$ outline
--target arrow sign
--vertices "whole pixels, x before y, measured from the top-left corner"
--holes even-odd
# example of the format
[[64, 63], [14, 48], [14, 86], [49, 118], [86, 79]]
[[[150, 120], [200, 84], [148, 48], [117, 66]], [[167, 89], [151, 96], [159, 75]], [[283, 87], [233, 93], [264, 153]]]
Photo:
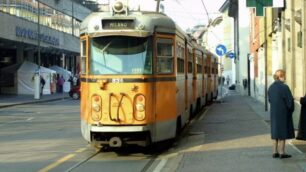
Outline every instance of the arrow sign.
[[235, 53], [233, 52], [231, 52], [227, 54], [228, 57], [232, 59], [235, 58]]
[[221, 44], [220, 44], [216, 47], [216, 51], [215, 49], [217, 55], [222, 56], [227, 52], [227, 50], [225, 46]]

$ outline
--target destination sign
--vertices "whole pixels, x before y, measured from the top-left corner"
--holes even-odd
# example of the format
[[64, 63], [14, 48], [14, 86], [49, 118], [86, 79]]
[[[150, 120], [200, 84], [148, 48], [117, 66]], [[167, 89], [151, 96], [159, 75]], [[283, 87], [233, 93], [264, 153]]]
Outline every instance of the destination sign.
[[134, 20], [102, 20], [102, 28], [105, 29], [134, 29]]

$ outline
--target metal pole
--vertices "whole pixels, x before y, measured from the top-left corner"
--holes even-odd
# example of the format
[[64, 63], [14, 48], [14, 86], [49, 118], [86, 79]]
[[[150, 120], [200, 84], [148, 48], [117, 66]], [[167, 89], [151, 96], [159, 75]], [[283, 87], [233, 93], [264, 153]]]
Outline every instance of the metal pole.
[[37, 33], [38, 31], [37, 36], [37, 44], [38, 48], [37, 46], [38, 50], [38, 64], [40, 67], [41, 63], [41, 56], [40, 52], [41, 54], [40, 49], [40, 2], [39, 0], [37, 1], [38, 3], [38, 21], [37, 28], [38, 26], [37, 31], [38, 29]]
[[159, 12], [160, 0], [155, 0], [157, 1], [156, 12]]
[[160, 1], [164, 1], [162, 0], [154, 0], [157, 1], [156, 12], [159, 12], [160, 2]]
[[73, 0], [71, 1], [72, 5], [72, 35], [74, 35], [74, 1]]
[[[267, 70], [268, 66], [267, 63], [268, 59], [267, 61], [268, 56], [267, 58], [268, 53], [267, 50], [268, 46], [267, 43], [268, 45], [267, 38], [267, 18], [265, 15], [264, 20], [264, 32], [265, 42], [264, 47], [265, 45], [265, 57], [264, 55], [265, 59], [264, 58], [265, 62], [265, 111], [268, 111], [268, 101], [267, 103], [268, 95], [268, 91], [267, 84], [268, 86]], [[266, 8], [263, 10], [265, 10], [265, 14], [267, 14]]]

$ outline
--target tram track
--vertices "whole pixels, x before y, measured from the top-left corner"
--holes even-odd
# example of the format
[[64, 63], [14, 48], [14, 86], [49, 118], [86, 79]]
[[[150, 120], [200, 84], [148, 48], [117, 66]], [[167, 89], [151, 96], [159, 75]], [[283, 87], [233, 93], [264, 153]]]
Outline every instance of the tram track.
[[[165, 141], [161, 143], [158, 143], [152, 146], [139, 151], [139, 150], [136, 151], [137, 148], [134, 147], [129, 150], [129, 148], [123, 150], [123, 153], [119, 151], [119, 154], [114, 157], [110, 157], [112, 156], [107, 154], [109, 151], [113, 153], [113, 150], [108, 150], [106, 151], [102, 149], [91, 154], [81, 160], [66, 170], [64, 171], [67, 172], [77, 171], [77, 169], [83, 165], [84, 165], [99, 155], [105, 153], [105, 154], [102, 159], [98, 159], [101, 160], [106, 161], [114, 159], [129, 160], [127, 159], [131, 158], [133, 153], [141, 153], [140, 157], [137, 157], [142, 160], [146, 160], [146, 162], [141, 166], [143, 167], [139, 170], [136, 170], [140, 172], [157, 171], [161, 169], [166, 165], [168, 159], [164, 159], [160, 157], [161, 155], [169, 153], [169, 148], [173, 148], [176, 149], [170, 151], [175, 151], [177, 148], [175, 148], [181, 144], [180, 142], [183, 138], [188, 136], [190, 134], [189, 131], [190, 127], [197, 121], [202, 119], [205, 115], [205, 113], [211, 106], [211, 104], [199, 110], [199, 112], [190, 121], [183, 129], [180, 134], [179, 137], [172, 141], [171, 146], [169, 141]], [[153, 147], [155, 147], [160, 150], [155, 150], [155, 148]], [[162, 150], [159, 149], [163, 146]], [[118, 153], [115, 149], [114, 152]], [[125, 155], [127, 155], [126, 157], [125, 159]], [[118, 163], [120, 163], [119, 160]], [[149, 150], [152, 149], [154, 150]]]
[[65, 171], [66, 172], [70, 172], [75, 169], [82, 165], [83, 164], [87, 162], [94, 157], [100, 153], [100, 151], [98, 151], [92, 155], [88, 157], [82, 161], [79, 162]]

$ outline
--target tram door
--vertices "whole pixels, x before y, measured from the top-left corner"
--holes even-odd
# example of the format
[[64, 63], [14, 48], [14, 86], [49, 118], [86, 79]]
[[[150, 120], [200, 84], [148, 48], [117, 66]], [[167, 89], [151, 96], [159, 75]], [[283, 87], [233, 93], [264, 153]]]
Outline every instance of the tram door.
[[[155, 62], [156, 66], [155, 71], [156, 75], [155, 88], [156, 95], [155, 104], [155, 110], [157, 125], [156, 129], [157, 129], [156, 133], [164, 133], [157, 139], [166, 139], [162, 137], [166, 137], [169, 136], [169, 133], [174, 136], [175, 136], [176, 122], [176, 101], [172, 101], [176, 99], [176, 91], [177, 91], [176, 87], [174, 65], [174, 54], [175, 56], [174, 50], [175, 44], [174, 40], [174, 36], [170, 35], [158, 35], [155, 40], [156, 40], [156, 58]], [[165, 133], [166, 130], [168, 133]]]

